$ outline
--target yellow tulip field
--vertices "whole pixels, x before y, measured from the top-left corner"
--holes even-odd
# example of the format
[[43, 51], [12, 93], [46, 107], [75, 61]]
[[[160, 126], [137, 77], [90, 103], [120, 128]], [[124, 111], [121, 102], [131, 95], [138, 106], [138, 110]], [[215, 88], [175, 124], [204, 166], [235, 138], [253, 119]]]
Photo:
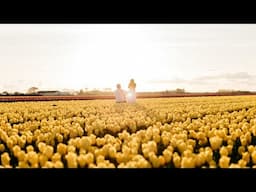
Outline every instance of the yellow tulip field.
[[112, 100], [41, 101], [35, 102], [0, 102], [0, 168], [7, 168], [256, 168], [256, 96], [211, 96], [205, 97], [162, 98], [138, 99], [136, 104], [116, 103]]

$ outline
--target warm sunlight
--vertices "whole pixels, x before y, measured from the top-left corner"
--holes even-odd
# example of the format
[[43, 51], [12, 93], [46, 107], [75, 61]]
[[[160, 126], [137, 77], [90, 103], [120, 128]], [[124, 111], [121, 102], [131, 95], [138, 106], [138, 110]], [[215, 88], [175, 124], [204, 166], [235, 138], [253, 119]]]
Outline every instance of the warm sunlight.
[[[59, 70], [62, 81], [58, 82], [60, 87], [67, 86], [76, 89], [87, 87], [94, 88], [110, 88], [114, 89], [117, 83], [121, 84], [123, 88], [127, 88], [128, 82], [132, 77], [139, 83], [138, 90], [154, 89], [154, 87], [146, 88], [147, 81], [154, 79], [165, 78], [174, 73], [168, 69], [171, 67], [169, 66], [162, 61], [166, 57], [159, 47], [155, 47], [154, 44], [150, 45], [144, 34], [146, 32], [139, 30], [135, 30], [137, 26], [122, 25], [120, 26], [104, 25], [105, 30], [102, 34], [98, 31], [89, 35], [88, 39], [83, 43], [79, 42], [75, 47], [72, 64], [72, 69], [69, 64], [61, 66]], [[160, 70], [159, 68], [159, 62], [163, 62]], [[175, 66], [173, 66], [171, 70], [176, 71]], [[65, 78], [69, 74], [70, 78]]]
[[256, 72], [255, 61], [256, 57], [254, 53], [256, 42], [256, 26], [252, 25], [182, 24], [58, 24], [54, 25], [42, 24], [0, 24], [0, 77], [0, 91], [25, 91], [32, 86], [36, 86], [42, 89], [95, 89], [114, 88], [118, 82], [126, 90], [129, 80], [133, 77], [137, 83], [137, 91], [173, 90], [177, 88], [183, 88], [189, 91], [216, 91], [220, 89], [232, 89], [255, 90], [256, 84]]

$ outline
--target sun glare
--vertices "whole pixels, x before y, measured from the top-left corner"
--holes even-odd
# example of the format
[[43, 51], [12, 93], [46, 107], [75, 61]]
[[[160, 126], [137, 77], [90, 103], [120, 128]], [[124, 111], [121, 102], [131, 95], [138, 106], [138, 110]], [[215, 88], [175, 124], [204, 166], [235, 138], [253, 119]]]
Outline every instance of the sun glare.
[[[60, 89], [101, 89], [108, 88], [115, 89], [118, 82], [127, 91], [129, 79], [134, 78], [137, 84], [136, 91], [152, 91], [181, 88], [192, 91], [215, 91], [222, 87], [230, 89], [255, 89], [255, 57], [254, 50], [256, 39], [256, 28], [252, 25], [185, 25], [165, 24], [161, 25], [131, 24], [91, 24], [79, 25], [75, 24], [65, 25], [4, 25], [0, 26], [0, 61], [2, 65], [0, 73], [0, 89], [13, 91], [26, 90], [31, 86], [39, 86], [39, 88]], [[238, 76], [242, 72], [246, 72], [246, 76]], [[218, 87], [215, 82], [221, 82]], [[234, 74], [231, 78], [230, 73]]]

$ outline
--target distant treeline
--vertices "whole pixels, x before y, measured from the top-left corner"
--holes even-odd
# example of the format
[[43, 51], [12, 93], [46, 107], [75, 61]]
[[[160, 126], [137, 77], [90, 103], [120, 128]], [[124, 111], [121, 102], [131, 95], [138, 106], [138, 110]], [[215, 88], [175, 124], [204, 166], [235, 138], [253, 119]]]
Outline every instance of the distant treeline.
[[40, 94], [34, 93], [29, 93], [31, 94], [24, 93], [14, 92], [16, 93], [2, 92], [4, 93], [0, 93], [1, 96], [35, 96]]
[[63, 96], [67, 95], [68, 96], [73, 95], [69, 93], [49, 93], [45, 94], [39, 93], [22, 93], [16, 92], [14, 93], [0, 93], [0, 96], [42, 96], [47, 95], [51, 96], [49, 95], [57, 96], [55, 95]]
[[222, 89], [217, 91], [219, 92], [217, 93], [254, 93], [250, 91], [234, 90], [228, 90]]
[[[113, 91], [105, 91], [95, 90], [85, 91], [81, 90], [76, 92], [70, 93], [71, 92], [51, 91], [39, 91], [32, 93], [24, 93], [16, 92], [12, 93], [4, 92], [0, 93], [0, 96], [69, 96], [73, 95], [84, 96], [111, 96], [113, 95]], [[200, 95], [204, 94], [208, 95], [209, 94], [224, 95], [222, 94], [233, 95], [253, 94], [255, 94], [256, 92], [247, 91], [235, 90], [229, 90], [221, 89], [216, 92], [187, 92], [183, 89], [178, 88], [175, 90], [171, 90], [152, 92], [137, 92], [137, 96], [148, 95], [159, 95], [163, 96], [174, 95], [179, 95], [200, 94]]]

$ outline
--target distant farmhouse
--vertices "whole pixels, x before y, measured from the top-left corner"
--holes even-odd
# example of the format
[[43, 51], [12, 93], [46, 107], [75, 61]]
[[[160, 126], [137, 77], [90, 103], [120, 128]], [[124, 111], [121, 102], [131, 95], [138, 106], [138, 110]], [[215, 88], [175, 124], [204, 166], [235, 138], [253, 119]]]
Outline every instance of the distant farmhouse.
[[70, 95], [70, 93], [68, 92], [63, 92], [55, 90], [50, 91], [46, 90], [47, 91], [37, 91], [38, 96], [39, 95], [46, 96], [57, 96]]

